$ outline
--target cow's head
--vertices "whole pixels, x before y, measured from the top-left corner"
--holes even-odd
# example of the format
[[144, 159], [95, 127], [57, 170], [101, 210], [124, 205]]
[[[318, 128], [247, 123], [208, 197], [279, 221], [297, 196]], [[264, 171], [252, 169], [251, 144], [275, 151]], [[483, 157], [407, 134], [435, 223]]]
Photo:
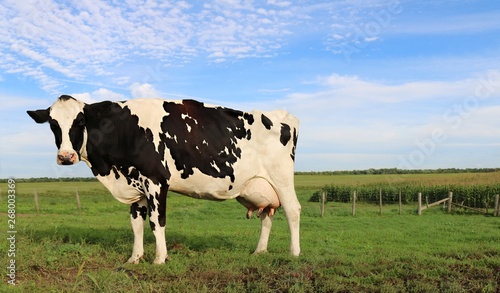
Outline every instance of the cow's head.
[[71, 96], [63, 95], [57, 99], [55, 103], [50, 108], [41, 110], [27, 111], [30, 117], [38, 123], [42, 123], [49, 122], [52, 131], [55, 137], [55, 143], [58, 148], [57, 159], [57, 163], [61, 165], [71, 165], [79, 162], [81, 158], [82, 148], [86, 139], [85, 120], [83, 111], [84, 103], [75, 99]]

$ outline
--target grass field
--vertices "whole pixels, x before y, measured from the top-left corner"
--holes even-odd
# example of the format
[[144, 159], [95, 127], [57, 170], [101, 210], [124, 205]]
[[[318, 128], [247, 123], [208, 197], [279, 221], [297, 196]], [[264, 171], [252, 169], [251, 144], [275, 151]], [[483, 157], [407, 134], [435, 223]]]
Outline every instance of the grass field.
[[[133, 236], [129, 223], [128, 206], [120, 204], [97, 182], [73, 183], [18, 183], [16, 187], [16, 287], [9, 288], [6, 268], [12, 258], [8, 257], [7, 228], [0, 246], [0, 259], [5, 271], [0, 291], [27, 292], [378, 292], [500, 292], [500, 218], [473, 214], [445, 213], [438, 207], [425, 211], [423, 216], [415, 216], [415, 206], [405, 206], [403, 215], [399, 215], [396, 206], [384, 206], [383, 216], [378, 215], [378, 206], [360, 203], [355, 217], [350, 216], [350, 204], [329, 203], [325, 216], [321, 219], [318, 203], [307, 201], [313, 192], [327, 184], [360, 184], [391, 180], [415, 180], [423, 183], [436, 182], [459, 182], [471, 184], [499, 181], [499, 173], [474, 174], [396, 175], [394, 179], [383, 175], [310, 176], [305, 174], [296, 177], [297, 192], [302, 205], [301, 232], [302, 255], [296, 259], [288, 255], [289, 235], [285, 217], [281, 209], [276, 215], [267, 254], [251, 255], [259, 237], [260, 220], [244, 218], [246, 210], [235, 201], [217, 202], [197, 200], [174, 194], [169, 195], [167, 206], [167, 246], [172, 260], [161, 266], [151, 265], [155, 252], [154, 237], [148, 228], [145, 234], [145, 261], [138, 265], [125, 264], [132, 250]], [[1, 186], [2, 223], [7, 223], [7, 183]], [[32, 196], [35, 188], [39, 196], [40, 212], [36, 212]], [[80, 194], [82, 210], [78, 211], [75, 199], [76, 188]]]

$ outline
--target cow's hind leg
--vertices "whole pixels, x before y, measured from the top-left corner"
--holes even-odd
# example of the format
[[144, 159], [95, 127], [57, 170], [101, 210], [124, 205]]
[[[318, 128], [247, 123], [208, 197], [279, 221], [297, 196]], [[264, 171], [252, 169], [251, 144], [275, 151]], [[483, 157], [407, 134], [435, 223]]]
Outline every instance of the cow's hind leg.
[[290, 185], [293, 187], [285, 188], [277, 188], [279, 198], [287, 219], [289, 226], [291, 237], [290, 251], [292, 255], [296, 256], [300, 256], [300, 235], [299, 231], [300, 223], [300, 218], [301, 206], [297, 198], [293, 185], [293, 180]]
[[272, 223], [274, 216], [267, 213], [262, 213], [260, 214], [261, 224], [261, 232], [259, 241], [256, 249], [254, 253], [256, 254], [264, 252], [267, 252], [268, 242], [272, 226]]
[[138, 264], [143, 257], [144, 253], [143, 244], [143, 237], [144, 227], [148, 209], [146, 197], [137, 202], [133, 203], [130, 208], [130, 214], [131, 224], [134, 234], [134, 245], [132, 255], [128, 260], [129, 264], [130, 263]]
[[291, 241], [290, 239], [290, 253], [295, 256], [300, 256], [300, 231], [299, 233], [300, 225], [300, 213], [301, 207], [294, 190], [293, 193], [290, 193], [287, 199], [280, 202], [283, 207], [290, 230]]

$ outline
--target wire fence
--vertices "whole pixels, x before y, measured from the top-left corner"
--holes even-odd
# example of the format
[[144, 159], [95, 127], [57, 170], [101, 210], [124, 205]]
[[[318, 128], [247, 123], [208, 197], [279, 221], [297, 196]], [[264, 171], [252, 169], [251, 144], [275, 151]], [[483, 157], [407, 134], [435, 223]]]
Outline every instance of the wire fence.
[[473, 185], [469, 186], [455, 185], [439, 185], [431, 186], [401, 185], [397, 186], [371, 185], [350, 186], [346, 185], [329, 185], [320, 190], [316, 191], [311, 197], [309, 201], [322, 203], [321, 212], [323, 216], [324, 212], [324, 205], [329, 202], [352, 203], [352, 212], [354, 216], [357, 202], [379, 205], [381, 214], [383, 205], [399, 205], [400, 214], [402, 209], [402, 205], [415, 205], [415, 210], [417, 214], [421, 214], [422, 210], [439, 204], [448, 205], [447, 211], [451, 211], [452, 206], [484, 213], [488, 214], [492, 209], [493, 215], [498, 216], [499, 212], [499, 206], [498, 199], [500, 192], [500, 184], [485, 185]]

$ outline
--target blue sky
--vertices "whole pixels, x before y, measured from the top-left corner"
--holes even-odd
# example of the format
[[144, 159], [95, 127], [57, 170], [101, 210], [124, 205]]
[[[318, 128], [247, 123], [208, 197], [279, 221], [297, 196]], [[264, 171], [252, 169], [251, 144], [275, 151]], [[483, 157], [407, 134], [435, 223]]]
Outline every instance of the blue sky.
[[500, 9], [499, 1], [385, 1], [377, 0], [355, 1], [272, 0], [264, 1], [227, 0], [205, 1], [64, 1], [41, 0], [21, 1], [13, 0], [0, 3], [0, 143], [0, 177], [48, 177], [93, 176], [86, 165], [63, 167], [55, 165], [56, 148], [49, 126], [35, 124], [26, 114], [27, 109], [47, 108], [60, 94], [70, 94], [89, 103], [104, 100], [120, 100], [141, 97], [161, 97], [167, 99], [191, 98], [244, 110], [286, 109], [302, 120], [295, 166], [298, 171], [344, 170], [397, 167], [402, 169], [500, 167]]

